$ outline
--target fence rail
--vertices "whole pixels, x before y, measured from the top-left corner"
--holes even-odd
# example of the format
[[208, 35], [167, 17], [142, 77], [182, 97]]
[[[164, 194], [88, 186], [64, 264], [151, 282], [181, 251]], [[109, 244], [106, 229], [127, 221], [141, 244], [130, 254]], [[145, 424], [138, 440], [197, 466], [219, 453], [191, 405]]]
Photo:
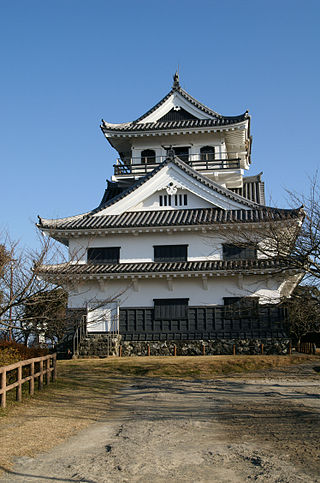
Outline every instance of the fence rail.
[[[204, 157], [197, 159], [193, 159], [190, 156], [182, 157], [181, 158], [185, 163], [199, 171], [236, 169], [240, 169], [240, 158], [238, 157], [234, 158], [212, 159]], [[114, 174], [117, 175], [140, 174], [147, 174], [157, 167], [161, 161], [167, 158], [163, 156], [163, 159], [157, 158], [152, 159], [145, 163], [137, 163], [131, 158], [124, 160], [117, 159], [117, 163], [113, 165], [114, 167]]]
[[[29, 394], [33, 396], [35, 387], [35, 381], [38, 380], [38, 391], [43, 388], [44, 383], [49, 384], [51, 378], [54, 382], [56, 379], [56, 354], [51, 354], [49, 355], [35, 358], [21, 361], [7, 366], [0, 367], [0, 395], [1, 409], [6, 407], [7, 392], [15, 388], [16, 388], [16, 400], [20, 402], [22, 401], [22, 385], [27, 382], [29, 382]], [[7, 381], [7, 377], [11, 372], [17, 370], [17, 377], [11, 376], [17, 379], [13, 382]], [[39, 365], [39, 369], [35, 373], [36, 365]], [[22, 368], [26, 368], [24, 372]]]
[[314, 343], [310, 342], [301, 342], [297, 347], [297, 351], [301, 353], [311, 354], [315, 354], [316, 352], [316, 346]]

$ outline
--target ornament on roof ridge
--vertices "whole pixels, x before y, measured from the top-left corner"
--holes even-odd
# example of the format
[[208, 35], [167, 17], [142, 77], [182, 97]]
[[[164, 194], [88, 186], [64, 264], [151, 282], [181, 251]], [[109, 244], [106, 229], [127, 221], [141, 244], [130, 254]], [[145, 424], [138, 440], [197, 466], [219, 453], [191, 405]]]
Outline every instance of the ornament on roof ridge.
[[173, 89], [178, 89], [180, 88], [179, 75], [178, 71], [176, 71], [173, 77], [174, 82], [173, 83]]

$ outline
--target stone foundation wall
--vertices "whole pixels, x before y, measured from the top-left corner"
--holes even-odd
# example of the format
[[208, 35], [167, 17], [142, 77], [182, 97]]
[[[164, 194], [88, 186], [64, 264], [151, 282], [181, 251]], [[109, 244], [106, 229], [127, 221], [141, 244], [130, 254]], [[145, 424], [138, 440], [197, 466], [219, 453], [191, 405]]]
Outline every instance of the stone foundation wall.
[[90, 334], [89, 336], [82, 340], [79, 349], [79, 357], [98, 357], [119, 356], [119, 349], [121, 338], [122, 337], [118, 335], [98, 334]]
[[232, 355], [235, 346], [235, 353], [241, 355], [257, 355], [262, 353], [262, 344], [263, 346], [263, 354], [283, 355], [289, 353], [289, 349], [290, 339], [216, 339], [209, 340], [165, 341], [121, 341], [121, 335], [110, 336], [106, 334], [91, 334], [81, 342], [79, 353], [79, 357], [96, 357], [119, 356], [120, 352], [123, 357], [130, 356], [146, 356], [150, 354], [152, 356], [172, 356], [176, 353], [177, 356], [208, 355]]
[[149, 352], [151, 356], [167, 356], [173, 355], [176, 347], [176, 356], [209, 355], [232, 355], [234, 345], [236, 354], [256, 355], [261, 353], [263, 343], [263, 354], [285, 355], [289, 353], [289, 349], [290, 339], [215, 339], [217, 340], [169, 341], [127, 341], [121, 342], [121, 350], [122, 356], [147, 356]]

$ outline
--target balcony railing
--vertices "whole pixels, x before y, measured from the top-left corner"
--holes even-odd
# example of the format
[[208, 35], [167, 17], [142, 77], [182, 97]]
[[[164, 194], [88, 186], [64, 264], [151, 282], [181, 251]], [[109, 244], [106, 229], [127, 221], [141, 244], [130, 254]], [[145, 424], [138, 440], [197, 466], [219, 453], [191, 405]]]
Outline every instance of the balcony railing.
[[[198, 171], [230, 170], [240, 169], [240, 157], [236, 157], [227, 159], [219, 159], [213, 158], [212, 153], [207, 154], [187, 155], [180, 155], [179, 158], [194, 169]], [[164, 156], [155, 156], [157, 157], [137, 158], [131, 158], [117, 159], [117, 162], [114, 166], [114, 174], [118, 176], [125, 175], [143, 175], [149, 173], [159, 165], [163, 161], [168, 157]]]

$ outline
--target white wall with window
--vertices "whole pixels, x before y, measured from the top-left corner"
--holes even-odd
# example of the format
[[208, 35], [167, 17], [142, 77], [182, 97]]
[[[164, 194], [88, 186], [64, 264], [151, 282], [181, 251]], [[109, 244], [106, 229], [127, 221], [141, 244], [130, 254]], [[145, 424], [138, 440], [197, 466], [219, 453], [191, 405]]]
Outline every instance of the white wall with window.
[[270, 278], [267, 287], [266, 280], [266, 275], [259, 275], [243, 276], [240, 283], [238, 276], [224, 276], [202, 277], [202, 275], [182, 278], [172, 274], [168, 282], [166, 277], [159, 278], [156, 273], [154, 278], [138, 279], [134, 282], [128, 278], [119, 280], [83, 281], [78, 292], [70, 292], [69, 301], [69, 307], [85, 307], [89, 304], [93, 304], [96, 300], [100, 301], [117, 298], [120, 307], [154, 307], [154, 298], [161, 299], [173, 298], [178, 299], [189, 299], [188, 306], [206, 306], [223, 305], [225, 297], [259, 297], [259, 303], [279, 303], [282, 287], [285, 282], [285, 277], [282, 273], [276, 277]]

